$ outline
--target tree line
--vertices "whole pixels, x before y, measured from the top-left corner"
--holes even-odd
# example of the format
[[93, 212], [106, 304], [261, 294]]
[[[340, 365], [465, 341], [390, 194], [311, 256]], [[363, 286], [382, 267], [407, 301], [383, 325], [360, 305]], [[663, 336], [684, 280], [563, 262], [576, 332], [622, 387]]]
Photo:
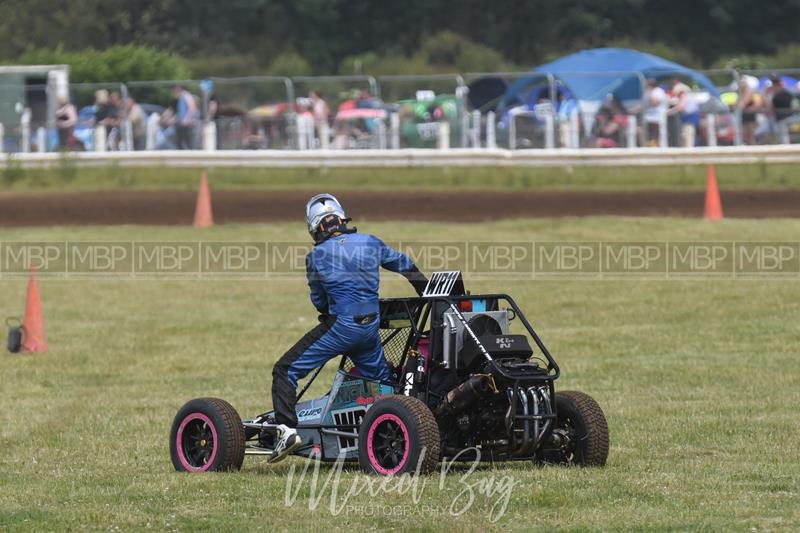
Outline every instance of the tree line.
[[0, 0], [0, 62], [11, 63], [65, 59], [71, 64], [87, 54], [101, 54], [107, 50], [144, 50], [143, 56], [128, 61], [123, 73], [111, 66], [92, 76], [87, 67], [78, 69], [79, 76], [94, 77], [74, 81], [112, 81], [107, 77], [125, 74], [129, 80], [156, 75], [164, 77], [276, 74], [282, 75], [420, 73], [498, 70], [524, 70], [578, 49], [601, 46], [625, 46], [648, 51], [696, 68], [724, 67], [763, 68], [800, 65], [800, 46], [794, 44], [800, 15], [800, 0], [781, 0], [755, 3], [750, 0], [603, 0], [405, 0], [401, 2], [366, 0], [84, 0], [75, 3], [52, 0]]

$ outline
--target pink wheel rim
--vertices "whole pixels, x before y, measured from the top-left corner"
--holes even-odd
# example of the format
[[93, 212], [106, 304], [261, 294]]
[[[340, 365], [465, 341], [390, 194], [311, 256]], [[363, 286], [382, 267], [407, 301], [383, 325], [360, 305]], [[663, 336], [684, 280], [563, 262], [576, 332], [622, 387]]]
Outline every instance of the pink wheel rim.
[[[176, 440], [176, 448], [179, 460], [184, 469], [191, 472], [203, 472], [208, 470], [214, 463], [217, 454], [219, 443], [218, 437], [215, 426], [208, 416], [202, 413], [191, 413], [183, 419], [178, 429]], [[211, 454], [205, 464], [201, 466], [195, 466], [191, 465], [185, 454], [183, 438], [184, 431], [189, 423], [198, 420], [200, 420], [210, 428], [213, 438]]]
[[[408, 431], [403, 421], [396, 415], [388, 413], [379, 416], [372, 424], [368, 430], [367, 441], [367, 451], [369, 460], [371, 465], [376, 472], [382, 475], [393, 475], [402, 470], [406, 464], [410, 455], [409, 438]], [[399, 426], [402, 432], [404, 439], [404, 450], [402, 458], [397, 465], [392, 468], [383, 467], [375, 454], [374, 444], [377, 428], [384, 422], [392, 422]]]

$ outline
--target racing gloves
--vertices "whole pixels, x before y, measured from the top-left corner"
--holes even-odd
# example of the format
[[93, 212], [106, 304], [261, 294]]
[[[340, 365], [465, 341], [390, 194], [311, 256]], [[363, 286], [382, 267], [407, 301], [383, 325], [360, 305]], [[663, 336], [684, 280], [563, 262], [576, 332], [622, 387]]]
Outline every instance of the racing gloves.
[[414, 265], [408, 270], [401, 273], [411, 284], [419, 296], [421, 297], [427, 285], [428, 281], [427, 277]]

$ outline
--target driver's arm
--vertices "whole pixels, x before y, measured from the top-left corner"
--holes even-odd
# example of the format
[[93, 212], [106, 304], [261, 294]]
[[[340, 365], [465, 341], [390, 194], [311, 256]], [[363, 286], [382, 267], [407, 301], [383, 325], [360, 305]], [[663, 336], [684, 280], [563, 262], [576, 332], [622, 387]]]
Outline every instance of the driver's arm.
[[418, 295], [422, 295], [428, 281], [426, 277], [417, 267], [409, 257], [387, 245], [380, 240], [376, 238], [379, 243], [380, 248], [381, 266], [386, 269], [401, 274], [411, 283]]
[[310, 298], [315, 308], [322, 314], [328, 314], [328, 300], [326, 292], [322, 283], [321, 277], [318, 271], [314, 266], [311, 252], [306, 257], [306, 262], [307, 278], [310, 291]]

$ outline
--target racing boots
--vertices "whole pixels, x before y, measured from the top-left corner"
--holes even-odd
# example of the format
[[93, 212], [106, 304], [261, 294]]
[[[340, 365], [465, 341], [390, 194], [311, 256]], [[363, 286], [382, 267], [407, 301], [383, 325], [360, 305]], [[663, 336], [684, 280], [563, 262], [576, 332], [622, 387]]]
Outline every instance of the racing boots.
[[273, 452], [268, 461], [270, 463], [275, 463], [285, 458], [295, 450], [301, 446], [302, 442], [300, 437], [295, 429], [282, 424], [276, 426], [278, 439]]

